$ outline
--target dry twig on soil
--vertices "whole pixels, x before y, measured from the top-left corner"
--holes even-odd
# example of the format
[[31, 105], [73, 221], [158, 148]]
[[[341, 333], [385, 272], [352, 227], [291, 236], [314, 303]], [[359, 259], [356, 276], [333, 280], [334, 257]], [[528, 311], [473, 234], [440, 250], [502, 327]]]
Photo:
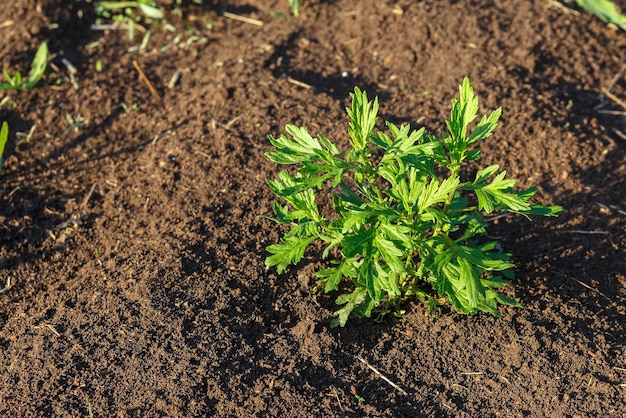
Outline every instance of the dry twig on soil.
[[381, 378], [397, 390], [403, 394], [407, 396], [407, 392], [405, 391], [400, 387], [385, 376], [382, 373], [372, 366], [365, 360], [360, 356], [356, 356], [357, 359], [363, 363], [371, 370]]

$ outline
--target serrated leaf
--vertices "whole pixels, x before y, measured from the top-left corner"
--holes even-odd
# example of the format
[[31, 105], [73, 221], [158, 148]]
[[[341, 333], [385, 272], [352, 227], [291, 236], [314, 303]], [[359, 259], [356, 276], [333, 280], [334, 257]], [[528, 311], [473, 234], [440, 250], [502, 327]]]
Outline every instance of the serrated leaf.
[[502, 109], [497, 107], [489, 116], [484, 116], [470, 135], [467, 140], [467, 144], [473, 144], [473, 143], [486, 138], [492, 134], [493, 130], [497, 127], [497, 123], [501, 115]]
[[411, 237], [412, 229], [406, 226], [393, 224], [389, 223], [381, 223], [379, 226], [379, 231], [388, 239], [397, 243], [401, 243], [403, 247], [402, 251], [409, 249], [413, 249], [413, 241]]
[[286, 171], [281, 171], [277, 180], [268, 179], [267, 184], [276, 195], [284, 199], [300, 212], [298, 219], [306, 217], [319, 222], [321, 219], [318, 208], [315, 201], [315, 195], [312, 189], [310, 189], [311, 185], [306, 183], [307, 179], [292, 177], [290, 173]]
[[359, 305], [365, 301], [367, 297], [367, 290], [364, 288], [356, 288], [352, 293], [348, 294], [341, 295], [336, 299], [335, 303], [339, 305], [345, 304], [347, 306], [333, 313], [337, 318], [331, 324], [331, 328], [338, 326], [343, 327], [347, 321], [351, 312]]
[[372, 138], [372, 142], [382, 149], [385, 150], [391, 145], [393, 141], [388, 135], [383, 132], [379, 132], [377, 136], [373, 136]]
[[305, 251], [309, 244], [313, 242], [317, 237], [305, 237], [301, 238], [293, 236], [286, 236], [281, 243], [269, 245], [266, 250], [273, 255], [266, 258], [265, 263], [266, 267], [268, 268], [276, 266], [277, 271], [280, 275], [290, 265], [295, 265], [303, 258]]
[[423, 211], [432, 205], [446, 201], [449, 196], [458, 186], [460, 181], [458, 177], [449, 177], [440, 183], [438, 179], [432, 179], [423, 190], [418, 199], [417, 204], [421, 212]]
[[293, 218], [290, 214], [288, 206], [284, 206], [280, 205], [276, 200], [273, 204], [273, 212], [278, 217], [272, 219], [279, 223], [289, 225], [293, 219]]
[[478, 110], [478, 98], [474, 95], [474, 91], [467, 77], [459, 87], [460, 98], [452, 100], [453, 106], [451, 116], [451, 120], [446, 123], [452, 135], [451, 139], [458, 143], [465, 143], [468, 125], [471, 124], [476, 117]]
[[500, 271], [512, 268], [515, 265], [507, 261], [509, 259], [509, 255], [504, 253], [489, 251], [492, 243], [488, 243], [487, 245], [480, 247], [473, 247], [461, 245], [455, 247], [455, 252], [472, 264], [484, 270], [493, 271]]
[[369, 214], [367, 212], [355, 211], [351, 211], [344, 215], [344, 221], [342, 227], [342, 234], [346, 234], [352, 231], [361, 229], [369, 218]]
[[480, 281], [478, 275], [470, 262], [465, 257], [458, 257], [457, 261], [459, 265], [460, 280], [465, 287], [465, 295], [467, 298], [469, 305], [473, 308], [477, 308], [480, 302], [485, 296], [485, 290]]
[[364, 258], [362, 263], [358, 270], [358, 276], [357, 280], [362, 283], [364, 282], [370, 298], [377, 302], [381, 300], [382, 296], [382, 290], [378, 278], [378, 272], [373, 260], [373, 255], [369, 254], [364, 257]]
[[344, 276], [341, 269], [341, 265], [336, 267], [322, 269], [316, 272], [316, 276], [325, 280], [321, 280], [324, 285], [324, 292], [327, 293], [338, 289], [338, 286]]
[[554, 216], [558, 216], [558, 214], [564, 210], [562, 206], [552, 206], [534, 205], [530, 205], [529, 210], [520, 211], [521, 214], [526, 215]]
[[353, 234], [345, 236], [342, 242], [342, 252], [345, 257], [352, 257], [358, 254], [365, 255], [371, 255], [371, 247], [375, 232], [374, 228], [367, 229], [365, 228], [361, 228]]
[[503, 277], [497, 276], [493, 276], [495, 277], [486, 278], [482, 278], [481, 281], [484, 287], [493, 288], [501, 288], [506, 286], [511, 283], [509, 282], [511, 281], [501, 278]]
[[379, 106], [377, 97], [372, 101], [368, 101], [367, 93], [355, 86], [354, 93], [351, 93], [352, 101], [352, 106], [346, 110], [351, 120], [348, 132], [352, 140], [352, 146], [354, 150], [358, 152], [365, 149], [373, 132], [377, 119], [377, 115]]
[[387, 271], [379, 264], [375, 262], [378, 273], [378, 281], [382, 290], [387, 293], [389, 298], [394, 299], [401, 295], [400, 287], [398, 282], [399, 274], [397, 271]]
[[[468, 132], [478, 113], [478, 99], [466, 78], [460, 87], [459, 98], [454, 100], [447, 132], [442, 133], [443, 140], [406, 125], [398, 126], [386, 122], [390, 135], [383, 133], [374, 134], [378, 100], [369, 101], [365, 92], [355, 88], [348, 113], [351, 120], [349, 131], [352, 147], [343, 160], [338, 150], [325, 136], [311, 137], [305, 128], [288, 127], [287, 132], [291, 137], [269, 138], [277, 150], [267, 155], [277, 162], [298, 164], [295, 175], [282, 171], [276, 180], [267, 181], [274, 193], [287, 201], [288, 206], [275, 205], [276, 221], [292, 226], [279, 245], [267, 247], [273, 253], [266, 261], [267, 265], [277, 265], [280, 270], [302, 258], [308, 241], [315, 237], [327, 244], [321, 256], [328, 257], [333, 247], [342, 250], [339, 259], [332, 261], [333, 267], [318, 271], [318, 285], [328, 292], [337, 290], [341, 283], [354, 286], [352, 293], [340, 295], [335, 302], [346, 305], [336, 313], [331, 326], [345, 325], [349, 316], [370, 316], [372, 312], [386, 313], [395, 310], [400, 297], [417, 293], [428, 296], [418, 288], [425, 280], [461, 313], [488, 312], [498, 316], [498, 303], [515, 304], [520, 302], [495, 292], [509, 283], [504, 278], [512, 278], [510, 255], [497, 251], [496, 242], [474, 238], [486, 235], [487, 224], [481, 211], [507, 210], [525, 214], [556, 215], [562, 208], [528, 204], [535, 189], [514, 191], [515, 180], [506, 178], [506, 173], [495, 164], [478, 171], [473, 182], [460, 184], [463, 162], [480, 157], [480, 149], [468, 150], [468, 146], [491, 135], [501, 114], [500, 108], [481, 118], [473, 130]], [[339, 188], [332, 196], [335, 215], [331, 221], [319, 214], [316, 191], [329, 186]]]
[[[463, 300], [459, 298], [453, 282], [448, 276], [448, 271], [450, 270], [449, 265], [443, 269], [441, 273], [437, 275], [436, 280], [433, 285], [435, 289], [441, 297], [446, 297], [448, 301], [452, 304], [455, 310], [465, 313], [471, 313], [473, 310]], [[452, 279], [457, 280], [459, 279]]]
[[488, 213], [493, 212], [498, 205], [503, 205], [504, 209], [516, 212], [521, 212], [530, 210], [530, 205], [521, 197], [514, 193], [510, 192], [515, 183], [515, 179], [505, 179], [506, 171], [501, 171], [490, 184], [484, 184], [475, 188], [475, 192], [478, 199], [478, 208]]
[[322, 145], [329, 151], [331, 155], [335, 156], [340, 154], [340, 152], [338, 148], [329, 140], [324, 136], [320, 134], [318, 134], [318, 138]]
[[271, 143], [275, 147], [275, 151], [264, 153], [272, 161], [279, 164], [292, 164], [319, 158], [314, 150], [322, 150], [322, 146], [317, 139], [313, 138], [305, 127], [299, 127], [289, 124], [284, 128], [293, 139], [291, 139], [284, 135], [280, 135], [277, 139], [270, 135], [268, 137]]
[[495, 164], [487, 167], [483, 169], [478, 170], [476, 174], [475, 179], [472, 184], [478, 187], [482, 186], [485, 182], [499, 170], [499, 165]]
[[403, 252], [395, 246], [393, 242], [384, 238], [380, 234], [376, 234], [373, 241], [373, 245], [379, 252], [381, 256], [388, 266], [394, 271], [399, 273], [404, 271], [404, 264], [401, 258], [403, 256]]

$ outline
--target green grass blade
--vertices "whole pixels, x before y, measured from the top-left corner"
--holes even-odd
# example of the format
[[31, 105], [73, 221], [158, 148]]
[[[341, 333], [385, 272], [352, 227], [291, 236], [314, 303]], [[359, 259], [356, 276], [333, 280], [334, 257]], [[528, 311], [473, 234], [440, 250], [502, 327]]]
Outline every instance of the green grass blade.
[[623, 30], [626, 31], [626, 16], [621, 14], [618, 10], [616, 5], [611, 0], [576, 0], [579, 6], [588, 12], [595, 15], [605, 22], [615, 24]]
[[28, 80], [25, 84], [25, 88], [33, 88], [42, 77], [45, 72], [47, 65], [49, 52], [48, 51], [48, 47], [46, 41], [40, 45], [37, 51], [34, 59], [31, 65], [31, 68], [29, 73]]
[[1, 172], [4, 160], [4, 152], [5, 146], [8, 140], [8, 131], [9, 133], [8, 123], [5, 121], [0, 129], [0, 174]]

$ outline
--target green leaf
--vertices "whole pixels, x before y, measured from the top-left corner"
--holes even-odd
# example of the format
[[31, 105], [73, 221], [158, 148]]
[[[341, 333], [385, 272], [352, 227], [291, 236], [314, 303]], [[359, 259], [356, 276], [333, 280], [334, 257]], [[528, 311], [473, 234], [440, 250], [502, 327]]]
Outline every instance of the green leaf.
[[374, 101], [369, 101], [366, 92], [361, 90], [356, 86], [353, 93], [351, 93], [352, 100], [352, 104], [351, 108], [345, 108], [351, 120], [348, 132], [352, 140], [353, 149], [358, 152], [365, 149], [372, 135], [377, 119], [377, 114], [379, 106], [377, 97]]
[[474, 311], [458, 297], [458, 294], [453, 281], [457, 281], [455, 273], [450, 273], [450, 265], [448, 265], [442, 269], [441, 273], [437, 274], [433, 286], [441, 297], [446, 297], [456, 310], [463, 313], [471, 313]]
[[483, 169], [478, 170], [473, 184], [478, 187], [482, 185], [492, 176], [499, 170], [499, 165], [495, 164], [487, 167]]
[[339, 264], [335, 267], [333, 267], [319, 270], [315, 275], [321, 279], [317, 284], [323, 284], [325, 293], [338, 289], [339, 284], [343, 278], [353, 278], [357, 276], [357, 272], [354, 266], [355, 258], [347, 258], [349, 259], [344, 259], [340, 262], [336, 261], [334, 262]]
[[379, 225], [379, 232], [383, 234], [383, 236], [392, 241], [398, 245], [403, 245], [401, 251], [409, 250], [410, 249], [414, 249], [413, 241], [411, 237], [411, 233], [415, 231], [409, 227], [401, 225], [398, 225], [384, 222]]
[[307, 246], [317, 238], [315, 237], [307, 237], [301, 238], [293, 236], [286, 236], [281, 243], [270, 245], [265, 249], [273, 255], [266, 258], [265, 263], [266, 267], [269, 268], [276, 265], [277, 272], [280, 274], [290, 265], [296, 265], [303, 257]]
[[486, 138], [491, 135], [493, 131], [496, 127], [499, 119], [501, 115], [502, 109], [498, 108], [492, 112], [489, 116], [483, 116], [482, 120], [479, 123], [473, 131], [467, 140], [468, 145], [473, 143]]
[[333, 156], [335, 155], [339, 155], [340, 153], [339, 149], [323, 135], [319, 134], [318, 138], [321, 143]]
[[373, 241], [373, 245], [379, 252], [381, 256], [388, 266], [395, 272], [399, 273], [404, 271], [404, 264], [401, 258], [404, 252], [397, 248], [395, 244], [391, 241], [386, 239], [379, 234], [376, 234]]
[[345, 257], [352, 257], [358, 254], [365, 255], [371, 255], [372, 242], [376, 232], [374, 228], [367, 229], [365, 228], [361, 228], [354, 233], [355, 234], [345, 236], [342, 242], [342, 252]]
[[342, 227], [342, 234], [346, 234], [352, 231], [362, 229], [362, 228], [368, 220], [371, 215], [370, 212], [358, 211], [350, 211], [344, 215], [344, 219]]
[[480, 302], [485, 296], [485, 290], [476, 271], [468, 260], [463, 257], [458, 257], [457, 261], [459, 265], [460, 281], [465, 285], [467, 301], [472, 308], [477, 308]]
[[32, 62], [27, 82], [25, 87], [30, 88], [34, 87], [40, 80], [45, 72], [47, 66], [48, 58], [48, 48], [47, 43], [43, 42], [39, 47]]
[[9, 130], [8, 123], [4, 120], [0, 129], [0, 173], [1, 173], [4, 160], [4, 151], [6, 144], [8, 141], [8, 136]]
[[140, 3], [139, 2], [138, 7], [143, 14], [147, 17], [151, 19], [159, 20], [164, 18], [164, 12], [158, 8], [154, 6], [146, 4]]
[[451, 120], [447, 122], [448, 129], [450, 130], [452, 141], [457, 144], [466, 142], [467, 130], [469, 124], [473, 122], [477, 115], [478, 109], [478, 98], [474, 95], [474, 91], [467, 77], [459, 87], [460, 99], [454, 99], [452, 102], [453, 105], [451, 115]]
[[345, 304], [347, 306], [333, 313], [337, 318], [331, 322], [331, 328], [338, 327], [336, 326], [344, 327], [348, 319], [350, 314], [357, 306], [361, 304], [366, 300], [367, 296], [367, 290], [363, 288], [356, 288], [352, 293], [340, 296], [336, 299], [335, 303], [339, 305]]
[[381, 289], [388, 294], [388, 297], [392, 300], [396, 299], [397, 297], [401, 296], [401, 292], [399, 284], [399, 273], [396, 271], [386, 271], [379, 263], [375, 263], [378, 274], [378, 280], [380, 284]]
[[324, 292], [327, 293], [338, 289], [338, 286], [344, 276], [340, 265], [336, 267], [328, 268], [319, 270], [316, 274], [317, 277], [324, 279], [319, 281], [324, 284]]
[[478, 206], [480, 210], [484, 210], [488, 213], [493, 212], [499, 204], [505, 207], [504, 209], [516, 212], [522, 212], [530, 210], [530, 205], [522, 198], [516, 194], [509, 192], [515, 184], [515, 179], [505, 179], [506, 171], [501, 171], [490, 184], [484, 184], [476, 188], [475, 192], [478, 199]]
[[306, 128], [293, 125], [286, 125], [285, 129], [293, 139], [293, 140], [282, 134], [279, 138], [268, 136], [271, 143], [276, 149], [276, 151], [265, 153], [266, 156], [272, 161], [279, 164], [292, 164], [310, 160], [319, 159], [314, 150], [322, 150], [322, 147], [318, 140], [312, 137], [308, 132]]
[[511, 281], [503, 279], [499, 276], [495, 276], [493, 277], [481, 279], [481, 281], [482, 285], [486, 288], [501, 288], [506, 286], [511, 283], [509, 282]]
[[369, 253], [366, 254], [360, 267], [358, 270], [358, 275], [357, 280], [360, 282], [364, 282], [370, 298], [377, 302], [382, 299], [382, 286], [378, 279], [379, 274], [373, 259], [373, 254]]
[[558, 214], [564, 210], [562, 206], [550, 206], [534, 205], [530, 205], [530, 208], [527, 210], [520, 211], [521, 214], [528, 215], [553, 216], [558, 216]]
[[617, 6], [612, 1], [606, 0], [576, 0], [580, 7], [600, 18], [603, 21], [607, 23], [612, 23], [618, 26], [623, 30], [626, 31], [626, 16], [619, 13]]
[[439, 203], [441, 203], [447, 200], [450, 194], [454, 192], [458, 186], [460, 181], [458, 177], [449, 177], [440, 183], [438, 179], [432, 179], [423, 190], [418, 199], [417, 203], [420, 211], [423, 211], [433, 205]]
[[296, 209], [300, 212], [292, 215], [299, 219], [307, 217], [312, 220], [321, 221], [318, 208], [315, 201], [315, 193], [309, 188], [301, 188], [302, 184], [306, 184], [306, 180], [301, 181], [301, 178], [293, 178], [290, 173], [286, 171], [280, 171], [278, 179], [274, 180], [268, 179], [267, 182], [268, 185], [276, 195], [282, 197]]
[[302, 0], [289, 0], [289, 3], [291, 7], [293, 15], [296, 17], [298, 17], [299, 13], [299, 8], [302, 4]]
[[341, 189], [339, 193], [339, 197], [344, 201], [352, 205], [356, 206], [360, 206], [366, 203], [364, 199], [354, 192], [351, 188], [341, 182], [339, 185]]

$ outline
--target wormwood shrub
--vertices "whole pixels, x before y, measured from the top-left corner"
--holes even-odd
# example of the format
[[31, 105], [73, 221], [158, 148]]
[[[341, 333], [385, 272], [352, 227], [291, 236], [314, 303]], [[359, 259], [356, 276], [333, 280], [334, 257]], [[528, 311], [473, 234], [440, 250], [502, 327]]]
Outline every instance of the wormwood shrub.
[[[317, 240], [324, 244], [323, 259], [332, 256], [331, 266], [317, 271], [318, 287], [326, 292], [339, 290], [342, 280], [348, 282], [335, 302], [343, 308], [336, 311], [331, 326], [344, 326], [350, 315], [369, 317], [374, 312], [399, 314], [399, 302], [411, 295], [423, 296], [431, 309], [437, 306], [437, 299], [427, 292], [430, 287], [461, 313], [489, 312], [499, 317], [498, 304], [521, 306], [520, 302], [499, 292], [512, 278], [511, 255], [498, 251], [497, 242], [486, 239], [487, 229], [484, 213], [507, 211], [526, 215], [555, 215], [563, 209], [557, 206], [547, 207], [528, 203], [536, 189], [514, 190], [515, 181], [495, 164], [479, 170], [469, 179], [461, 179], [461, 166], [467, 161], [477, 160], [482, 152], [473, 145], [491, 135], [501, 114], [500, 107], [484, 117], [470, 130], [478, 112], [478, 99], [467, 78], [460, 87], [460, 97], [452, 101], [451, 116], [440, 138], [426, 133], [424, 129], [411, 130], [409, 126], [386, 123], [389, 133], [374, 131], [377, 120], [378, 100], [369, 101], [365, 92], [355, 88], [351, 107], [346, 109], [350, 118], [349, 133], [351, 148], [345, 155], [325, 136], [312, 137], [306, 128], [286, 125], [288, 136], [268, 137], [275, 150], [265, 154], [274, 163], [296, 166], [295, 175], [282, 170], [276, 179], [267, 181], [271, 190], [288, 204], [273, 203], [274, 221], [291, 227], [279, 243], [268, 246], [267, 268], [275, 266], [279, 274], [302, 259], [308, 246]], [[320, 213], [317, 190], [332, 190], [334, 216], [326, 217]]]

